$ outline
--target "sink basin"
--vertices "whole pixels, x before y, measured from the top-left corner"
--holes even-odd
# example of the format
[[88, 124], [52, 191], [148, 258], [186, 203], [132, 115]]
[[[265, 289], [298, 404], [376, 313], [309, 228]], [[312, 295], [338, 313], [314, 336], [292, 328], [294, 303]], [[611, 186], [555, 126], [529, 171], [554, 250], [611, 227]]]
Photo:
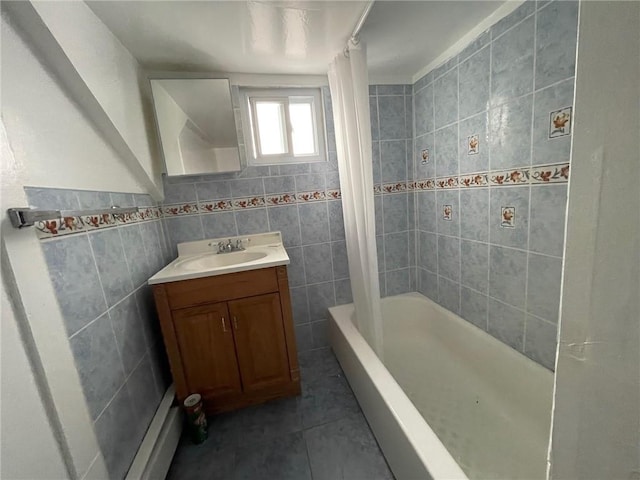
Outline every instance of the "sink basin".
[[183, 270], [190, 271], [207, 270], [244, 264], [258, 260], [267, 256], [266, 252], [248, 252], [244, 251], [240, 252], [221, 254], [215, 254], [211, 253], [202, 255], [192, 258], [188, 258], [177, 262], [173, 268], [178, 268]]
[[[270, 232], [242, 237], [213, 238], [178, 244], [178, 257], [148, 280], [149, 285], [222, 275], [252, 270], [263, 269], [284, 265], [288, 265], [290, 261], [283, 244], [281, 232]], [[221, 242], [236, 244], [240, 240], [247, 249], [230, 253], [219, 254], [211, 247], [217, 245]]]

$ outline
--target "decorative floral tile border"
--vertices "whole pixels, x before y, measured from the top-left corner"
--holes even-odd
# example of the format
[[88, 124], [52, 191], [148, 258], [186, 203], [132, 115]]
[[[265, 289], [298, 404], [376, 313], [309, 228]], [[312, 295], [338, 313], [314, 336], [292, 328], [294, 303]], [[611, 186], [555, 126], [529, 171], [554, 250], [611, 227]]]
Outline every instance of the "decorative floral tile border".
[[484, 173], [480, 173], [476, 174], [472, 174], [462, 175], [459, 178], [459, 185], [464, 188], [469, 187], [481, 187], [489, 185], [489, 179], [488, 174]]
[[329, 189], [331, 190], [327, 190], [326, 193], [327, 199], [340, 199], [341, 197], [341, 193], [340, 189]]
[[164, 216], [173, 216], [195, 214], [199, 212], [198, 204], [194, 203], [184, 203], [186, 204], [172, 205], [166, 205], [162, 207], [162, 212]]
[[[498, 186], [504, 186], [567, 182], [569, 175], [569, 163], [522, 168], [518, 169], [492, 171], [425, 179], [406, 182], [398, 182], [375, 184], [373, 188], [375, 195], [400, 193], [410, 191]], [[188, 215], [198, 213], [213, 213], [217, 211], [229, 211], [268, 206], [275, 206], [338, 199], [342, 198], [340, 189], [329, 189], [325, 191], [314, 191], [298, 193], [286, 193], [269, 195], [265, 197], [254, 197], [245, 199], [223, 200], [212, 202], [201, 202], [195, 210], [195, 204], [188, 203], [184, 204], [163, 206], [163, 212], [164, 216]]]
[[205, 202], [200, 202], [199, 204], [189, 203], [163, 206], [163, 215], [169, 217], [174, 216], [198, 214], [214, 213], [218, 211], [236, 211], [269, 206], [275, 206], [314, 202], [330, 199], [341, 199], [341, 193], [339, 189], [331, 189], [324, 191], [315, 191], [296, 193], [284, 193], [268, 195], [264, 197], [258, 196], [239, 199], [227, 199]]
[[220, 201], [208, 202], [203, 202], [198, 205], [198, 209], [200, 213], [212, 213], [218, 211], [226, 211], [234, 209], [232, 203], [230, 200], [218, 200]]
[[264, 197], [251, 197], [249, 198], [239, 199], [235, 199], [232, 201], [233, 209], [236, 210], [242, 210], [254, 208], [264, 207], [266, 204]]
[[531, 169], [531, 184], [548, 183], [563, 183], [568, 181], [569, 177], [570, 166], [567, 162], [566, 164], [535, 167]]
[[99, 215], [87, 215], [46, 220], [38, 222], [34, 225], [38, 238], [43, 239], [113, 227], [117, 226], [150, 221], [162, 218], [163, 213], [159, 207], [141, 207], [139, 211], [125, 214], [115, 214], [107, 213]]
[[437, 189], [449, 189], [458, 187], [459, 184], [457, 176], [450, 176], [448, 177], [443, 177], [435, 179], [435, 184]]
[[308, 202], [321, 201], [327, 198], [325, 191], [312, 191], [310, 192], [305, 192], [296, 194], [296, 198], [299, 203], [304, 203]]
[[436, 184], [434, 179], [430, 179], [426, 180], [420, 180], [415, 182], [416, 190], [429, 190], [434, 189]]
[[513, 185], [528, 184], [530, 179], [530, 174], [528, 169], [515, 169], [513, 170], [508, 170], [496, 172], [491, 174], [489, 178], [490, 184], [495, 186], [506, 185]]
[[284, 205], [293, 204], [297, 203], [296, 195], [293, 193], [283, 193], [285, 194], [270, 195], [266, 197], [266, 205]]
[[[220, 211], [234, 211], [271, 206], [288, 205], [338, 199], [342, 198], [340, 189], [328, 189], [324, 191], [315, 191], [296, 193], [286, 193], [237, 199], [225, 199], [201, 203], [190, 202], [159, 207], [140, 207], [138, 212], [123, 214], [113, 214], [107, 213], [100, 215], [68, 217], [38, 222], [35, 226], [38, 237], [42, 239], [105, 228], [160, 219], [166, 217], [212, 213]], [[570, 163], [562, 163], [507, 170], [492, 171], [417, 180], [416, 181], [375, 184], [373, 188], [375, 195], [442, 189], [511, 186], [515, 185], [565, 183], [569, 180]]]
[[398, 193], [402, 192], [407, 191], [407, 182], [399, 182], [395, 183], [386, 183], [381, 185], [381, 193]]
[[559, 164], [538, 166], [515, 169], [465, 174], [458, 176], [440, 177], [414, 181], [407, 184], [409, 190], [426, 190], [441, 189], [507, 186], [534, 184], [565, 183], [569, 180], [570, 163]]

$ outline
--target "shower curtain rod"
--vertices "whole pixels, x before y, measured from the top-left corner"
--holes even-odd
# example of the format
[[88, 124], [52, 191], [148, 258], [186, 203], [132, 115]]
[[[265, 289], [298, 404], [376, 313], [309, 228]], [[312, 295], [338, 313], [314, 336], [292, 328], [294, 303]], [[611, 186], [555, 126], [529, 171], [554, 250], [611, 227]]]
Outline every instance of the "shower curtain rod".
[[[355, 26], [349, 40], [356, 45], [359, 43], [359, 38], [358, 38], [360, 31], [364, 24], [374, 4], [375, 0], [371, 0], [366, 7]], [[348, 49], [348, 43], [346, 48]]]

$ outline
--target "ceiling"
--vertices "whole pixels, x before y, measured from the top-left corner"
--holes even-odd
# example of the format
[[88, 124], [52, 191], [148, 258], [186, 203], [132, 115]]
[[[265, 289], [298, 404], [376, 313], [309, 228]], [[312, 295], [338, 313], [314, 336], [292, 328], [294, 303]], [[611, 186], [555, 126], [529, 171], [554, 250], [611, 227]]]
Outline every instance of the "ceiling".
[[383, 78], [392, 75], [407, 75], [411, 77], [428, 65], [435, 61], [467, 33], [489, 16], [505, 2], [503, 1], [484, 1], [480, 0], [462, 1], [376, 1], [360, 33], [361, 38], [366, 42], [368, 56], [369, 76]]
[[[229, 72], [236, 73], [325, 75], [330, 60], [343, 49], [368, 1], [285, 1], [251, 0], [247, 1], [88, 1], [88, 5], [144, 67], [150, 70]], [[462, 37], [493, 13], [504, 1], [469, 0], [465, 1], [378, 1], [374, 5], [361, 31], [361, 37], [367, 44], [370, 79], [383, 78], [392, 83], [408, 83], [416, 73], [435, 60]]]
[[180, 70], [272, 74], [326, 74], [328, 64], [336, 53], [342, 50], [367, 2], [314, 1], [92, 1], [87, 4], [144, 67], [157, 70]]

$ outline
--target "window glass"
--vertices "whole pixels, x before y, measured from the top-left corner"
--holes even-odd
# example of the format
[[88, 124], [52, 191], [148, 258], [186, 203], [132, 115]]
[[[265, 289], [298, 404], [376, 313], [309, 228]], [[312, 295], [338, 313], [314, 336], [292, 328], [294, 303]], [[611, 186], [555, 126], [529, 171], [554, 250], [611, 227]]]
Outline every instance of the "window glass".
[[257, 101], [255, 105], [260, 148], [260, 152], [264, 155], [283, 154], [287, 152], [287, 146], [285, 130], [284, 106], [281, 102], [267, 101]]
[[292, 142], [294, 155], [311, 155], [316, 153], [315, 140], [315, 135], [313, 121], [313, 116], [312, 99], [307, 99], [305, 103], [289, 103], [290, 120], [292, 127]]

